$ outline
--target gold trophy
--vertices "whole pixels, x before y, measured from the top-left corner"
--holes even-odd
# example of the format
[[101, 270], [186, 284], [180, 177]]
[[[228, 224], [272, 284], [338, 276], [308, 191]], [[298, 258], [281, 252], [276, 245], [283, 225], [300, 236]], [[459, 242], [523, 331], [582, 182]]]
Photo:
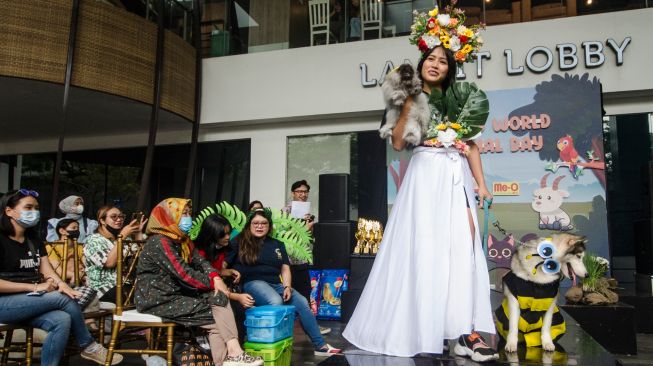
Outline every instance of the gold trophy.
[[365, 254], [369, 255], [370, 253], [373, 236], [372, 234], [372, 230], [371, 226], [369, 222], [367, 222], [365, 226], [366, 231], [365, 238], [365, 244], [363, 250], [363, 254]]
[[354, 250], [354, 254], [358, 254], [358, 255], [362, 253], [364, 243], [363, 242], [365, 236], [364, 231], [365, 223], [366, 219], [359, 218], [357, 226], [357, 231], [355, 235], [356, 241], [357, 239], [356, 244]]
[[376, 255], [378, 252], [381, 240], [382, 240], [382, 235], [379, 222], [375, 222], [374, 225], [374, 233], [372, 250], [372, 254]]

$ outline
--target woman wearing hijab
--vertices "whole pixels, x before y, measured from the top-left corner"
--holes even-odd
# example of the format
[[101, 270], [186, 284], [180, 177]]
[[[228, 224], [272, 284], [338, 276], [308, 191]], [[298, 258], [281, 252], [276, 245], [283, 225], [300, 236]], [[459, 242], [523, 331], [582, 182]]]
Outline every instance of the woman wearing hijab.
[[228, 290], [222, 279], [209, 262], [200, 255], [187, 235], [192, 225], [191, 213], [192, 209], [190, 199], [168, 198], [160, 203], [152, 210], [146, 230], [149, 237], [140, 255], [137, 270], [135, 300], [137, 311], [155, 315], [169, 321], [188, 326], [201, 326], [209, 331], [208, 337], [214, 364], [229, 366], [263, 365], [263, 361], [260, 357], [255, 358], [243, 351], [238, 342], [238, 335], [233, 313], [228, 300]]
[[71, 219], [76, 221], [79, 226], [79, 236], [77, 239], [78, 243], [86, 243], [86, 238], [95, 232], [99, 226], [97, 221], [83, 217], [84, 207], [84, 202], [81, 196], [72, 195], [59, 202], [59, 210], [66, 215], [62, 218], [51, 218], [48, 222], [46, 241], [53, 242], [59, 240], [59, 236], [56, 229], [59, 220], [66, 219]]

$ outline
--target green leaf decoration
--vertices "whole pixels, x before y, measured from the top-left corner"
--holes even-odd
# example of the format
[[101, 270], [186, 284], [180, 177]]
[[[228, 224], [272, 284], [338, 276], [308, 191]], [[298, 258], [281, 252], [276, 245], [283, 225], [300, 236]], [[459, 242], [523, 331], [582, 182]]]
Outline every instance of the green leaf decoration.
[[273, 227], [270, 236], [284, 243], [289, 256], [296, 260], [305, 261], [311, 264], [313, 263], [312, 244], [314, 239], [310, 231], [308, 230], [304, 221], [293, 217], [287, 213], [279, 211], [272, 212]]
[[189, 232], [189, 236], [191, 240], [195, 240], [198, 236], [203, 222], [209, 215], [218, 214], [224, 217], [229, 222], [233, 229], [240, 231], [243, 229], [247, 220], [247, 216], [237, 207], [225, 201], [217, 203], [214, 207], [210, 206], [200, 211], [197, 215]]
[[442, 93], [440, 89], [435, 88], [431, 90], [429, 99], [429, 103], [431, 107], [431, 114], [436, 113], [439, 115], [436, 116], [438, 124], [442, 120], [443, 114], [444, 116], [446, 106], [445, 105], [445, 97], [443, 93]]
[[489, 112], [489, 103], [486, 94], [473, 83], [465, 82], [456, 82], [447, 90], [444, 99], [448, 120], [466, 124], [470, 129], [463, 137], [463, 139], [469, 139], [474, 138], [483, 131]]

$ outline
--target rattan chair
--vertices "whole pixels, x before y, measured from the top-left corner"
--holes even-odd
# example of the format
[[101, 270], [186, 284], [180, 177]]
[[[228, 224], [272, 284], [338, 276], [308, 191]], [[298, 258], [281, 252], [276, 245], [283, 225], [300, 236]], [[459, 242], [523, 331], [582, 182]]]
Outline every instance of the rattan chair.
[[[142, 243], [132, 242], [127, 248], [127, 255], [124, 255], [123, 241], [122, 236], [118, 236], [117, 247], [116, 306], [114, 311], [111, 338], [109, 344], [108, 353], [105, 366], [111, 365], [114, 352], [124, 353], [145, 354], [155, 354], [166, 355], [167, 365], [172, 366], [173, 359], [172, 354], [174, 342], [173, 341], [175, 323], [169, 322], [164, 322], [163, 319], [157, 316], [138, 312], [134, 307], [133, 299], [136, 286], [136, 268], [139, 257], [143, 247]], [[119, 333], [122, 329], [130, 327], [135, 328], [150, 328], [167, 329], [167, 335], [166, 350], [157, 350], [155, 346], [154, 337], [150, 336], [147, 349], [133, 348], [116, 348]], [[131, 284], [131, 289], [127, 294], [123, 294], [123, 284]]]

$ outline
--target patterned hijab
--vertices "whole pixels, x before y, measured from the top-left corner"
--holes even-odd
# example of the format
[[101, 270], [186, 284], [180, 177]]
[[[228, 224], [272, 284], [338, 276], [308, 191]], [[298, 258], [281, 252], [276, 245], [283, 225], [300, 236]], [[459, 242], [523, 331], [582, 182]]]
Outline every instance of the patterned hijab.
[[185, 207], [191, 203], [191, 199], [175, 198], [167, 198], [159, 203], [152, 211], [148, 221], [146, 232], [148, 235], [153, 234], [159, 234], [165, 236], [178, 243], [181, 243], [181, 256], [186, 262], [190, 263], [191, 254], [194, 247], [189, 237], [180, 230], [178, 225], [181, 219]]

